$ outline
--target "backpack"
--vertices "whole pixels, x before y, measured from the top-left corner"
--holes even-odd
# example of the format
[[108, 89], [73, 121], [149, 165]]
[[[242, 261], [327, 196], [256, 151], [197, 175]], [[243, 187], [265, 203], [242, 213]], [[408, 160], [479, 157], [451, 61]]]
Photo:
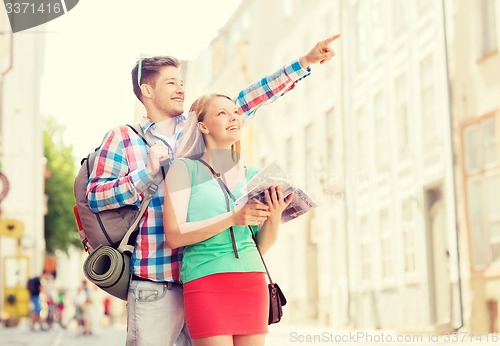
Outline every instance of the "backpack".
[[[92, 171], [99, 147], [81, 161], [81, 167], [75, 179], [74, 186], [74, 194], [76, 202], [73, 208], [74, 213], [79, 235], [86, 252], [91, 253], [100, 245], [108, 245], [117, 248], [123, 238], [131, 227], [137, 228], [138, 223], [146, 208], [144, 203], [148, 203], [161, 181], [161, 174], [155, 178], [153, 182], [147, 191], [146, 196], [141, 203], [141, 207], [133, 206], [125, 206], [120, 208], [93, 213], [88, 204], [86, 193], [90, 175]], [[143, 140], [145, 144], [149, 147], [150, 145], [146, 139], [140, 125], [131, 126], [127, 125], [137, 135]], [[130, 244], [135, 244], [135, 238], [138, 232], [135, 230], [127, 243]]]

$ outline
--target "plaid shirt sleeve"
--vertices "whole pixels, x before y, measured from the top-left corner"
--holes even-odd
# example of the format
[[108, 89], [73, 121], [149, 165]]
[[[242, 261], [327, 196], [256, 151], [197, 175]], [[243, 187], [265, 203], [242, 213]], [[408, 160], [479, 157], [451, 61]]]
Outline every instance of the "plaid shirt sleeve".
[[250, 85], [241, 91], [239, 93], [236, 99], [236, 103], [239, 113], [244, 116], [243, 120], [251, 117], [260, 106], [271, 103], [290, 90], [294, 88], [296, 83], [309, 75], [311, 71], [309, 67], [305, 70], [300, 64], [298, 59], [290, 64], [285, 66], [274, 73], [264, 77], [260, 80]]
[[98, 151], [92, 172], [89, 177], [89, 183], [87, 187], [87, 196], [89, 207], [95, 212], [118, 208], [127, 205], [139, 205], [142, 199], [141, 195], [152, 181], [152, 178], [146, 172], [144, 161], [144, 157], [147, 157], [147, 150], [144, 144], [135, 138], [131, 138], [127, 127], [125, 126], [111, 130], [104, 138], [103, 143]]

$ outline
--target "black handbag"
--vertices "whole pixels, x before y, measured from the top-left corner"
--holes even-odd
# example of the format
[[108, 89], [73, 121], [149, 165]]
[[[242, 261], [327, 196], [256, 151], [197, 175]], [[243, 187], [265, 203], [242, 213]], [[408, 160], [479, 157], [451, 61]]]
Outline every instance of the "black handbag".
[[[280, 321], [283, 314], [283, 310], [282, 308], [287, 302], [286, 298], [277, 283], [273, 282], [261, 252], [258, 246], [257, 240], [251, 227], [248, 224], [248, 229], [250, 230], [253, 241], [254, 240], [256, 247], [265, 269], [269, 282], [268, 286], [269, 296], [269, 308], [268, 323], [269, 325]], [[228, 195], [235, 201], [235, 197], [228, 188], [225, 183], [221, 178], [219, 173], [216, 173], [208, 163], [201, 159], [198, 160], [205, 165], [210, 171], [222, 189], [226, 199], [226, 205], [229, 212], [230, 210]], [[231, 236], [233, 248], [236, 258], [238, 258], [238, 254], [234, 237], [234, 233], [232, 227], [230, 227]], [[228, 193], [224, 193], [224, 191]]]
[[286, 305], [287, 301], [279, 286], [275, 283], [271, 284], [268, 284], [269, 294], [270, 300], [269, 305], [269, 309], [268, 324], [276, 323], [280, 321], [283, 314], [282, 306]]
[[269, 295], [269, 308], [268, 323], [269, 325], [280, 321], [283, 314], [282, 308], [287, 302], [286, 298], [277, 283], [273, 282], [269, 273], [267, 266], [259, 249], [257, 243], [256, 238], [250, 226], [247, 226], [250, 230], [260, 256], [266, 271], [267, 276], [269, 281], [268, 287]]

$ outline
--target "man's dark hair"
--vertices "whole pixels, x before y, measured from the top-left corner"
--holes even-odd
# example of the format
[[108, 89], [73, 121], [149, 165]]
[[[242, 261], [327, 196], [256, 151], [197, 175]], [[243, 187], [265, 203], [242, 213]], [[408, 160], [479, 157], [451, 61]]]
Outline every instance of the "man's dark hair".
[[131, 73], [132, 77], [133, 90], [137, 98], [142, 102], [142, 94], [139, 85], [138, 79], [138, 75], [139, 63], [141, 63], [141, 84], [144, 83], [154, 86], [156, 82], [158, 75], [159, 70], [164, 67], [169, 66], [180, 68], [180, 64], [179, 60], [174, 57], [170, 56], [157, 56], [149, 58], [144, 58], [141, 60], [137, 61]]

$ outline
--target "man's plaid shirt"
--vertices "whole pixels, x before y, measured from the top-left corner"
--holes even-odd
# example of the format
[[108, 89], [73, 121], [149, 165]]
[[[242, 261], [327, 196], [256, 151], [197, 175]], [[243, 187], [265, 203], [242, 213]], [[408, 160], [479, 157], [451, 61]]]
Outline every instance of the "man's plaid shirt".
[[[128, 126], [121, 126], [111, 130], [105, 135], [89, 179], [87, 190], [88, 204], [94, 212], [118, 208], [128, 205], [140, 205], [146, 189], [153, 179], [146, 173], [147, 153], [147, 146]], [[131, 268], [132, 274], [158, 282], [173, 281], [179, 281], [179, 275], [182, 258], [182, 249], [172, 250], [166, 245], [163, 221], [164, 185], [160, 184], [147, 209], [139, 225], [139, 231], [131, 261]], [[310, 74], [310, 69], [303, 69], [297, 60], [291, 64], [264, 78], [240, 91], [236, 99], [236, 104], [239, 108], [240, 113], [247, 119], [261, 106], [272, 102], [294, 87], [297, 82]], [[176, 118], [177, 122], [174, 138], [170, 141], [156, 132], [156, 125], [147, 118], [142, 119], [141, 126], [147, 138], [152, 142], [162, 140], [169, 149], [170, 158], [174, 157], [176, 143], [180, 140], [186, 118], [182, 114]], [[166, 169], [173, 160], [169, 159]]]

